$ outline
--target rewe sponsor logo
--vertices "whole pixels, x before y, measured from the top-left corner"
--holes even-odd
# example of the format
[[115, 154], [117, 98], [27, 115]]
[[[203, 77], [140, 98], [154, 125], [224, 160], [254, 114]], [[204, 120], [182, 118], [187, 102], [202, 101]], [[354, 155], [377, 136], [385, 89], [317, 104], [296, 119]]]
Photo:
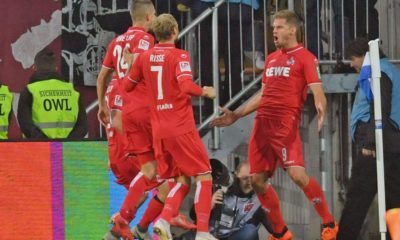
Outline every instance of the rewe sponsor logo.
[[266, 76], [269, 77], [276, 76], [280, 76], [289, 77], [290, 69], [289, 67], [269, 67], [271, 68], [267, 68], [266, 72]]

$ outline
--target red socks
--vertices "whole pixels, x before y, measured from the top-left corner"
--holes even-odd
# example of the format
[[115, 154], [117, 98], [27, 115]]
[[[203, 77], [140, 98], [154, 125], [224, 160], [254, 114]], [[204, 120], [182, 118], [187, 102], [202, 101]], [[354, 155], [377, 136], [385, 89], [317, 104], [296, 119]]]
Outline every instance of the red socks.
[[165, 204], [161, 214], [161, 218], [162, 218], [168, 222], [170, 222], [173, 217], [176, 216], [183, 200], [187, 194], [190, 188], [186, 185], [181, 183], [176, 183], [176, 184], [170, 191], [165, 201]]
[[151, 182], [142, 172], [139, 172], [136, 176], [132, 181], [129, 187], [127, 196], [126, 197], [124, 201], [120, 210], [121, 215], [126, 221], [131, 222], [134, 217], [136, 213], [136, 211], [140, 203], [140, 200], [147, 189]]
[[286, 225], [283, 219], [280, 209], [279, 199], [276, 192], [275, 191], [271, 185], [268, 185], [264, 194], [260, 193], [257, 193], [258, 198], [263, 207], [266, 211], [266, 212], [268, 219], [271, 223], [273, 229], [275, 233], [281, 233]]
[[164, 203], [155, 195], [151, 200], [140, 222], [139, 223], [140, 228], [143, 229], [147, 229], [150, 224], [153, 220], [157, 218], [157, 217], [161, 212], [164, 206]]
[[211, 207], [212, 197], [212, 181], [210, 180], [206, 180], [204, 181], [199, 181], [197, 182], [196, 191], [194, 202], [195, 204], [197, 231], [202, 232], [208, 232]]
[[333, 222], [334, 220], [331, 214], [330, 214], [326, 200], [322, 191], [319, 184], [312, 178], [310, 176], [309, 181], [309, 182], [303, 189], [303, 191], [307, 197], [313, 204], [313, 205], [317, 212], [320, 216], [322, 218], [323, 224], [325, 224]]

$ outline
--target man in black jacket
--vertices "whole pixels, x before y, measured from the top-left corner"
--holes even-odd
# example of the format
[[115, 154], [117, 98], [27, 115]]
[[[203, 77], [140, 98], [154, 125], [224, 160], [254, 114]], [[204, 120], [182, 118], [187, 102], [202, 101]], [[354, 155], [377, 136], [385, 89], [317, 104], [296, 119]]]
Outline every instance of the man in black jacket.
[[33, 68], [35, 72], [32, 76], [27, 86], [21, 93], [18, 105], [18, 121], [22, 132], [26, 138], [46, 139], [49, 138], [83, 138], [86, 134], [88, 130], [87, 119], [86, 113], [79, 94], [68, 81], [62, 80], [57, 72], [56, 59], [54, 52], [48, 49], [44, 49], [35, 56]]
[[[337, 240], [350, 240], [357, 239], [369, 208], [377, 192], [377, 171], [376, 167], [374, 105], [372, 91], [361, 86], [359, 81], [358, 89], [352, 111], [352, 132], [357, 151], [357, 157], [353, 164], [351, 177], [344, 207], [339, 225], [339, 232], [337, 236]], [[400, 209], [400, 150], [399, 146], [400, 138], [400, 71], [393, 64], [389, 63], [382, 52], [380, 52], [381, 77], [380, 81], [381, 85], [382, 118], [383, 132], [386, 205], [387, 210]], [[351, 61], [351, 65], [358, 73], [361, 70], [365, 56], [369, 48], [367, 39], [359, 38], [350, 43], [347, 48], [346, 53]], [[398, 214], [397, 219], [400, 223], [400, 214]], [[388, 223], [390, 229], [391, 222]], [[388, 214], [392, 212], [388, 210]]]

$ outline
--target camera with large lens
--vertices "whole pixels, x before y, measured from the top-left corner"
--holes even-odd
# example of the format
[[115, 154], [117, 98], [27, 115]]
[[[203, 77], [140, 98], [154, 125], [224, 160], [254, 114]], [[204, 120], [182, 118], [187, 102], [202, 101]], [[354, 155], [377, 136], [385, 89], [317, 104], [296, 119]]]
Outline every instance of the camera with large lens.
[[[216, 159], [210, 159], [211, 169], [212, 167], [212, 173], [211, 173], [213, 180], [213, 192], [217, 192], [215, 191], [222, 189], [223, 193], [224, 194], [225, 194], [227, 189], [233, 182], [233, 178], [231, 174], [225, 165], [218, 160]], [[224, 206], [223, 202], [222, 204], [216, 203], [213, 210], [215, 214], [216, 218], [215, 219], [215, 224], [216, 224], [215, 228], [218, 229], [221, 220], [222, 212]]]

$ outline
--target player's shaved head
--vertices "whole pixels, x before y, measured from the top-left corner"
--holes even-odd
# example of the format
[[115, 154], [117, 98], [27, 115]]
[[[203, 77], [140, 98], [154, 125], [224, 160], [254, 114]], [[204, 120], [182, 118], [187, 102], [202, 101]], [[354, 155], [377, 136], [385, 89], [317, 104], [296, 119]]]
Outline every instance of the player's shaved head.
[[169, 40], [174, 32], [175, 30], [176, 32], [178, 28], [178, 24], [175, 18], [170, 14], [161, 14], [153, 20], [153, 21], [150, 28], [154, 33], [158, 41], [162, 41]]
[[154, 6], [151, 0], [133, 0], [131, 5], [130, 12], [133, 23], [134, 22], [146, 20], [148, 14], [151, 14], [152, 11], [154, 11]]
[[298, 16], [294, 11], [292, 11], [285, 9], [286, 10], [281, 10], [275, 13], [274, 18], [275, 19], [285, 19], [288, 25], [289, 25], [296, 28], [296, 37], [299, 42], [302, 42], [302, 22]]
[[34, 59], [34, 67], [35, 71], [46, 72], [56, 71], [57, 70], [56, 63], [56, 57], [54, 53], [51, 49], [46, 48], [37, 53]]

